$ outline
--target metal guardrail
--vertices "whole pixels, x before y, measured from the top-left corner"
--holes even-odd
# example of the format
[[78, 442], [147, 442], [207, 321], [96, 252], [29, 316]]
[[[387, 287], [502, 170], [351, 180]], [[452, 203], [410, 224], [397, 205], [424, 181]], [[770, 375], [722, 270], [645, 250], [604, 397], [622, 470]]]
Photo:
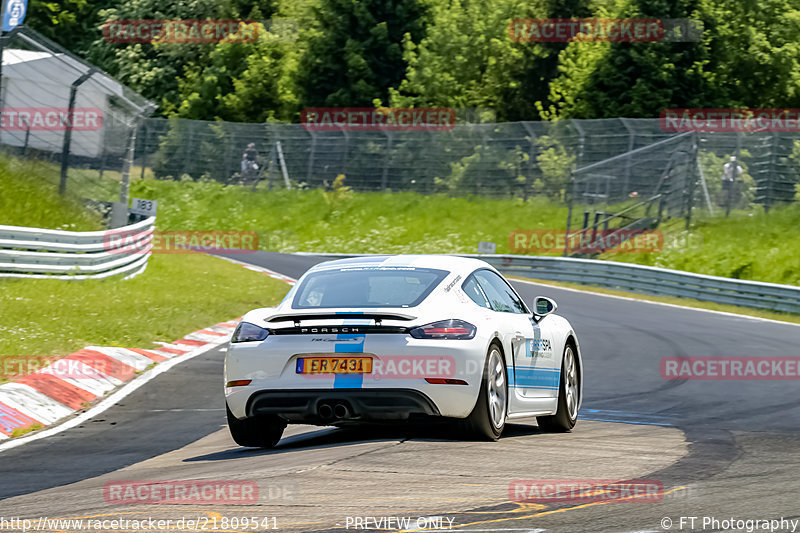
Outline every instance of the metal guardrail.
[[126, 273], [126, 279], [132, 278], [145, 270], [149, 258], [152, 253], [152, 238], [154, 229], [155, 217], [151, 217], [129, 226], [104, 231], [78, 232], [0, 225], [0, 278], [62, 279], [67, 280], [99, 279]]
[[[653, 295], [687, 298], [724, 304], [792, 313], [800, 313], [800, 287], [712, 276], [654, 267], [591, 259], [511, 255], [471, 254], [454, 254], [484, 260], [505, 274], [533, 279], [570, 282]], [[310, 254], [332, 257], [352, 257], [371, 254]]]

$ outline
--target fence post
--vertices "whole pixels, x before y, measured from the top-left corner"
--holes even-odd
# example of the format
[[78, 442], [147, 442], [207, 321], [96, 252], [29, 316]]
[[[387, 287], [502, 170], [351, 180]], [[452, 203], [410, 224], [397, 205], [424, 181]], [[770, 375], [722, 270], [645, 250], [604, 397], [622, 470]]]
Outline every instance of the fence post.
[[628, 194], [628, 190], [632, 165], [630, 152], [633, 151], [635, 134], [632, 128], [627, 123], [625, 118], [620, 118], [620, 120], [628, 132], [629, 134], [628, 150], [629, 155], [626, 159], [625, 174], [622, 190], [622, 194], [624, 195]]
[[94, 67], [92, 67], [72, 83], [70, 87], [70, 93], [68, 105], [67, 120], [66, 127], [63, 139], [59, 191], [59, 195], [64, 195], [66, 190], [67, 175], [72, 132], [72, 128], [74, 108], [78, 87], [87, 81], [98, 69]]
[[310, 128], [306, 130], [311, 137], [311, 143], [307, 169], [306, 184], [309, 186], [311, 186], [316, 153], [316, 149], [317, 137], [314, 131], [313, 132]]
[[570, 181], [566, 188], [565, 193], [567, 197], [568, 209], [568, 215], [566, 223], [565, 236], [565, 246], [563, 254], [564, 258], [568, 255], [570, 231], [573, 208], [574, 187], [575, 181], [575, 173], [574, 170], [570, 172]]
[[384, 133], [387, 138], [386, 149], [384, 158], [384, 162], [381, 181], [381, 190], [385, 192], [387, 190], [388, 180], [388, 175], [389, 163], [391, 159], [391, 152], [393, 145], [393, 136], [391, 131], [385, 131]]
[[524, 128], [529, 135], [529, 145], [530, 143], [528, 166], [530, 183], [526, 183], [522, 186], [526, 188], [522, 197], [527, 201], [529, 186], [532, 186], [534, 179], [534, 164], [535, 156], [537, 152], [536, 147], [536, 140], [537, 136], [531, 127], [529, 121], [523, 121], [522, 124]]
[[692, 136], [692, 144], [690, 160], [693, 163], [688, 186], [687, 211], [686, 224], [686, 230], [690, 229], [691, 220], [694, 201], [695, 187], [697, 180], [697, 169], [699, 168], [698, 155], [698, 150], [697, 131]]
[[147, 144], [149, 140], [149, 132], [148, 125], [149, 121], [145, 120], [143, 123], [143, 137], [144, 141], [142, 142], [143, 152], [141, 162], [141, 168], [140, 179], [145, 179], [145, 170], [147, 166], [148, 155], [148, 151]]
[[342, 167], [342, 174], [347, 176], [347, 168], [349, 160], [349, 156], [350, 138], [347, 131], [343, 128], [341, 131], [345, 138], [344, 160]]

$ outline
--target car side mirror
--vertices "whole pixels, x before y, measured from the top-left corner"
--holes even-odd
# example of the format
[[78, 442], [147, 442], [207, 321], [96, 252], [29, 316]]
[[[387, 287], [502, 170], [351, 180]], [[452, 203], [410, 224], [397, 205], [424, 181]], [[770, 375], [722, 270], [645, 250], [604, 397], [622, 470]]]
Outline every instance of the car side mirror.
[[541, 296], [537, 296], [534, 300], [534, 314], [540, 316], [544, 316], [554, 312], [557, 310], [557, 305], [555, 301], [549, 298]]

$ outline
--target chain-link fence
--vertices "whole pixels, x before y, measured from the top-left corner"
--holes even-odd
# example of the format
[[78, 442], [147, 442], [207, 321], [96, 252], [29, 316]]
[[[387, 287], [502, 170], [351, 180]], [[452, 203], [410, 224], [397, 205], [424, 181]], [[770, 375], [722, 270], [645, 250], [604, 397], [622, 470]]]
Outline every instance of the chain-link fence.
[[[679, 134], [663, 131], [658, 119], [610, 119], [488, 124], [456, 124], [450, 131], [310, 131], [300, 124], [247, 124], [182, 120], [150, 119], [141, 126], [135, 159], [143, 177], [150, 172], [158, 179], [210, 179], [228, 183], [261, 182], [263, 187], [321, 187], [332, 182], [340, 173], [346, 175], [346, 184], [358, 191], [412, 190], [423, 193], [445, 192], [450, 194], [527, 197], [542, 194], [564, 202], [575, 178], [575, 200], [599, 203], [621, 201], [634, 193], [640, 197], [688, 187], [690, 178], [696, 207], [724, 209], [727, 201], [737, 208], [793, 201], [798, 177], [796, 155], [800, 135], [792, 133], [701, 133]], [[722, 166], [733, 155], [743, 168], [736, 195], [722, 198]], [[248, 177], [244, 154], [251, 142], [256, 150], [257, 173]], [[669, 210], [676, 212], [675, 195], [671, 195]], [[589, 200], [592, 188], [597, 189], [593, 200]], [[664, 181], [671, 171], [676, 179]]]
[[77, 195], [98, 211], [108, 212], [110, 202], [125, 201], [126, 189], [123, 185], [128, 178], [135, 147], [135, 135], [144, 119], [156, 108], [153, 104], [98, 69], [73, 55], [61, 47], [32, 30], [20, 26], [0, 38], [2, 65], [2, 88], [0, 94], [0, 145], [5, 157], [34, 162], [38, 174], [52, 181], [62, 194]]

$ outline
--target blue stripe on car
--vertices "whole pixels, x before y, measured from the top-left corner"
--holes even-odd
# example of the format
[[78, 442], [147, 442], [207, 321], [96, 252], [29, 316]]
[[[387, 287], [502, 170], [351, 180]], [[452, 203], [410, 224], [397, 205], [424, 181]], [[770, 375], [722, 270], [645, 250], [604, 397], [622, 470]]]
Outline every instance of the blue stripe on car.
[[[364, 348], [365, 336], [357, 334], [337, 334], [337, 341], [347, 341], [349, 342], [335, 343], [335, 353], [363, 353]], [[336, 374], [334, 380], [334, 388], [363, 388], [363, 374]], [[351, 320], [344, 320], [342, 325], [369, 325], [372, 320], [366, 319], [355, 319]], [[360, 342], [352, 342], [355, 340], [360, 340]]]
[[560, 369], [522, 367], [522, 368], [517, 367], [516, 371], [515, 388], [536, 388], [557, 390], [559, 388], [560, 376]]

